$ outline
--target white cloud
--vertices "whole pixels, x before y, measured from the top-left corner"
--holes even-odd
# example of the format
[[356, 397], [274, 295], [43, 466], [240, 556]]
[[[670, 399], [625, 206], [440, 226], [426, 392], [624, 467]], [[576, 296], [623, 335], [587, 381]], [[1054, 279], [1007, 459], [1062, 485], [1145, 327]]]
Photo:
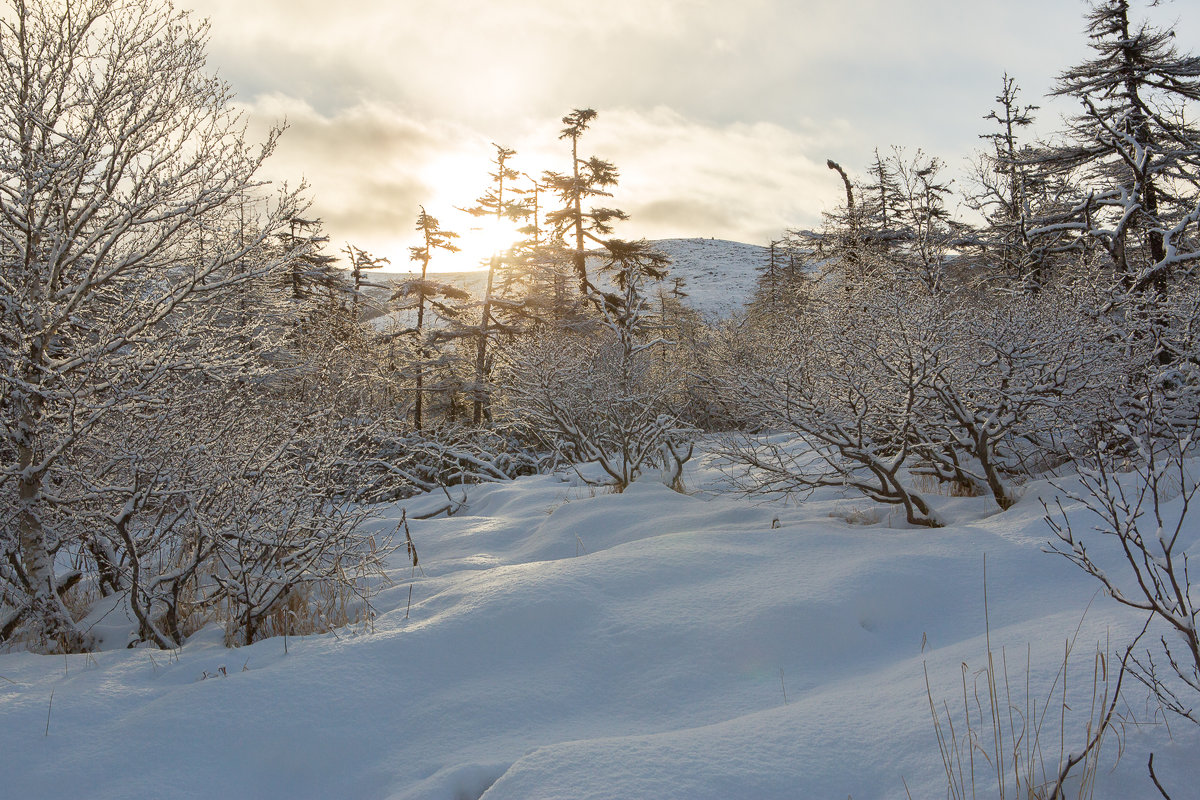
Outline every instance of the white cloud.
[[[706, 236], [764, 243], [788, 226], [814, 224], [827, 201], [836, 202], [838, 186], [824, 168], [825, 147], [838, 138], [837, 129], [804, 136], [771, 123], [708, 125], [661, 106], [646, 113], [631, 109], [603, 111], [582, 142], [583, 153], [614, 161], [622, 175], [612, 203], [632, 214], [632, 220], [617, 231], [617, 236], [654, 238]], [[471, 223], [454, 208], [468, 206], [487, 188], [489, 164], [493, 152], [488, 135], [451, 122], [425, 123], [390, 105], [363, 102], [329, 115], [302, 100], [272, 93], [245, 105], [257, 131], [286, 118], [288, 127], [266, 173], [275, 181], [307, 181], [314, 199], [312, 214], [323, 219], [334, 250], [349, 241], [404, 265], [407, 245], [415, 243], [412, 226], [420, 204], [439, 217], [447, 228], [462, 230]], [[567, 146], [558, 140], [559, 120], [550, 119], [526, 126], [519, 140], [499, 142], [518, 151], [514, 165], [537, 176], [545, 169], [569, 170]], [[442, 259], [443, 268], [470, 267], [460, 259]]]
[[630, 227], [654, 239], [672, 236], [710, 236], [763, 243], [792, 226], [816, 224], [828, 198], [837, 199], [837, 180], [831, 181], [824, 163], [829, 149], [845, 130], [845, 123], [801, 133], [770, 123], [711, 125], [691, 119], [674, 110], [661, 107], [647, 113], [626, 109], [600, 113], [594, 137], [588, 144], [598, 155], [615, 160], [623, 176], [615, 200], [634, 216]]
[[[467, 205], [484, 187], [492, 140], [518, 150], [522, 170], [567, 169], [557, 120], [573, 107], [593, 106], [601, 115], [585, 142], [587, 151], [615, 162], [624, 175], [614, 203], [635, 216], [626, 235], [706, 235], [764, 241], [789, 225], [810, 225], [840, 196], [840, 184], [823, 166], [828, 157], [861, 174], [875, 147], [918, 146], [956, 166], [975, 147], [1005, 71], [1021, 84], [1026, 102], [1038, 102], [1057, 74], [1087, 54], [1080, 4], [1022, 0], [990, 5], [949, 0], [847, 0], [837, 4], [812, 0], [442, 0], [421, 3], [384, 0], [189, 0], [192, 6], [212, 19], [211, 64], [233, 85], [259, 122], [287, 116], [292, 124], [269, 168], [276, 178], [308, 178], [335, 245], [347, 239], [402, 261], [418, 203], [452, 222], [454, 205]], [[1180, 41], [1192, 41], [1200, 19], [1187, 19], [1179, 30]], [[1057, 111], [1043, 110], [1043, 131], [1054, 128]], [[1178, 11], [1154, 9], [1159, 18]]]

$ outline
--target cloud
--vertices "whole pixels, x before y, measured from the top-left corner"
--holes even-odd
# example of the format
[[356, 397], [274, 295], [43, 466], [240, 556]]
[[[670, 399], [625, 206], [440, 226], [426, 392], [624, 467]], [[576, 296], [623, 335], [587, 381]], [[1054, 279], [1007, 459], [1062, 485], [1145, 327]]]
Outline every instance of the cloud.
[[339, 250], [347, 241], [373, 252], [390, 257], [394, 265], [403, 265], [412, 237], [410, 231], [420, 205], [443, 202], [438, 173], [430, 165], [482, 153], [486, 142], [473, 132], [453, 123], [421, 121], [391, 105], [364, 101], [330, 114], [323, 113], [304, 100], [277, 93], [259, 97], [241, 106], [251, 121], [251, 133], [261, 139], [270, 125], [287, 122], [277, 150], [267, 164], [264, 176], [275, 182], [295, 186], [303, 179], [314, 202], [310, 213], [323, 219], [333, 250]]
[[836, 201], [836, 182], [831, 182], [825, 165], [826, 148], [838, 139], [840, 125], [801, 133], [768, 122], [713, 125], [690, 118], [674, 110], [661, 107], [648, 112], [626, 109], [600, 113], [593, 138], [585, 142], [590, 151], [616, 162], [623, 177], [614, 199], [633, 216], [630, 227], [651, 238], [678, 236], [711, 236], [761, 243], [779, 235], [786, 227], [815, 224], [829, 197]]
[[[1088, 55], [1079, 5], [1020, 0], [992, 5], [945, 0], [848, 0], [837, 4], [812, 0], [504, 0], [444, 0], [412, 4], [371, 0], [187, 0], [212, 22], [209, 64], [235, 87], [258, 126], [286, 116], [290, 126], [268, 171], [276, 179], [307, 177], [334, 244], [348, 240], [404, 263], [418, 204], [458, 226], [454, 206], [468, 204], [485, 188], [492, 141], [518, 149], [518, 167], [531, 173], [571, 167], [558, 136], [559, 118], [573, 107], [589, 106], [601, 112], [584, 149], [616, 163], [623, 177], [613, 202], [634, 216], [624, 236], [709, 235], [764, 243], [788, 226], [812, 226], [841, 196], [840, 182], [823, 165], [831, 157], [861, 175], [875, 147], [921, 147], [955, 167], [976, 147], [1004, 71], [1018, 79], [1026, 102], [1038, 103], [1055, 75]], [[1055, 128], [1058, 109], [1043, 108], [1041, 132]], [[1190, 41], [1199, 22], [1190, 18], [1179, 29], [1180, 41]]]
[[[632, 220], [617, 231], [617, 236], [655, 238], [708, 236], [764, 243], [790, 226], [815, 224], [825, 204], [836, 201], [838, 186], [824, 168], [825, 148], [845, 133], [836, 126], [802, 135], [770, 123], [711, 125], [691, 119], [676, 111], [661, 107], [644, 112], [633, 109], [603, 110], [583, 141], [583, 154], [613, 160], [622, 175], [611, 202], [631, 214]], [[463, 231], [474, 222], [455, 208], [468, 206], [486, 189], [493, 150], [488, 134], [457, 123], [424, 121], [392, 105], [364, 101], [331, 114], [323, 113], [304, 100], [270, 93], [243, 105], [259, 135], [271, 124], [286, 119], [287, 128], [275, 156], [268, 162], [267, 177], [294, 185], [304, 178], [314, 199], [311, 214], [323, 219], [334, 250], [347, 241], [392, 259], [398, 268], [407, 262], [406, 247], [416, 242], [412, 227], [419, 205], [440, 218], [446, 228]], [[516, 140], [501, 143], [519, 151], [512, 164], [536, 177], [545, 169], [569, 170], [569, 152], [558, 136], [560, 120], [553, 118], [526, 125]], [[475, 256], [465, 256], [442, 263], [443, 268], [470, 268]]]

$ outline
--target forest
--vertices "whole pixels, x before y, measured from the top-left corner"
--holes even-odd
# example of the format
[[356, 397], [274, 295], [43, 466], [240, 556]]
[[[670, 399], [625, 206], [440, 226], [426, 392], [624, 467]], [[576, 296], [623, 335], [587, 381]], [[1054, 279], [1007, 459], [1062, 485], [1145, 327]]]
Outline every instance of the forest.
[[[1037, 481], [1061, 481], [1062, 491], [1041, 501], [1048, 549], [1071, 564], [1103, 598], [1145, 620], [1141, 637], [1112, 644], [1113, 693], [1082, 743], [1040, 785], [1038, 797], [1055, 797], [1096, 754], [1125, 685], [1145, 686], [1169, 719], [1200, 724], [1200, 587], [1191, 586], [1189, 563], [1200, 530], [1189, 506], [1200, 484], [1200, 130], [1192, 120], [1200, 98], [1200, 61], [1168, 30], [1142, 22], [1128, 0], [1093, 0], [1085, 15], [1091, 56], [1037, 90], [1073, 101], [1076, 110], [1045, 140], [1028, 136], [1038, 110], [1012, 77], [999, 75], [972, 174], [959, 178], [935, 154], [882, 146], [867, 165], [827, 163], [845, 193], [818, 228], [782, 231], [760, 267], [755, 295], [742, 313], [720, 320], [699, 315], [653, 242], [618, 238], [629, 216], [610, 204], [619, 166], [589, 153], [587, 133], [598, 112], [578, 107], [562, 117], [560, 170], [527, 176], [516, 150], [497, 143], [491, 169], [463, 210], [505, 236], [488, 262], [481, 297], [439, 280], [437, 265], [460, 238], [422, 207], [397, 214], [422, 237], [404, 266], [350, 244], [338, 249], [309, 211], [309, 189], [267, 184], [260, 174], [285, 129], [251, 142], [229, 87], [206, 68], [207, 25], [159, 0], [11, 0], [0, 17], [0, 645], [7, 652], [81, 655], [101, 648], [85, 621], [98, 605], [118, 600], [132, 620], [122, 647], [175, 652], [206, 626], [219, 625], [227, 647], [335, 631], [375, 618], [374, 588], [398, 559], [416, 575], [421, 564], [409, 514], [377, 526], [380, 506], [423, 497], [420, 518], [449, 518], [467, 507], [467, 487], [559, 474], [594, 493], [620, 494], [641, 480], [684, 493], [701, 454], [716, 461], [737, 496], [802, 503], [830, 489], [867, 502], [869, 520], [930, 536], [945, 525], [944, 498], [972, 498], [990, 514], [1008, 513]], [[412, 271], [394, 283], [377, 277], [383, 269]]]

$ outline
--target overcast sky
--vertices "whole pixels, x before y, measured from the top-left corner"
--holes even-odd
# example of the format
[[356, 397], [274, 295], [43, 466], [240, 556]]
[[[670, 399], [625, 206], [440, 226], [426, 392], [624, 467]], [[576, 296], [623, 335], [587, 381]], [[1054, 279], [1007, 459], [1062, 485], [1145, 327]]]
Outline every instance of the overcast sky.
[[[839, 177], [824, 166], [831, 157], [853, 174], [862, 174], [875, 148], [923, 148], [963, 174], [1005, 72], [1017, 79], [1026, 102], [1043, 104], [1040, 128], [1049, 133], [1066, 106], [1042, 99], [1057, 74], [1086, 57], [1082, 0], [487, 0], [190, 0], [191, 8], [212, 22], [209, 65], [231, 84], [257, 127], [286, 119], [289, 127], [268, 171], [272, 179], [306, 180], [334, 251], [350, 241], [405, 267], [415, 218], [422, 203], [451, 230], [470, 226], [453, 207], [468, 205], [485, 189], [492, 141], [519, 151], [513, 165], [534, 175], [545, 169], [570, 171], [569, 151], [557, 139], [561, 117], [574, 108], [593, 107], [600, 115], [584, 140], [582, 153], [612, 160], [622, 175], [612, 203], [633, 216], [617, 233], [625, 238], [710, 237], [764, 244], [787, 228], [813, 226], [843, 195]], [[1152, 14], [1160, 22], [1178, 21], [1180, 43], [1196, 42], [1200, 13], [1170, 1]]]

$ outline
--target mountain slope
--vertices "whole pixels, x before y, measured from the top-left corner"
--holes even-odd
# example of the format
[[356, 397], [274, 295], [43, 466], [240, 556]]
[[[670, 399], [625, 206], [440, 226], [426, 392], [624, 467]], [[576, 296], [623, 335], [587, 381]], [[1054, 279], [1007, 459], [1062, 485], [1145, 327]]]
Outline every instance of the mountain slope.
[[[655, 297], [658, 291], [672, 291], [676, 278], [683, 278], [682, 291], [686, 293], [683, 303], [706, 317], [728, 317], [739, 312], [752, 297], [758, 272], [768, 259], [768, 247], [722, 240], [697, 238], [656, 240], [650, 243], [671, 259], [671, 273], [665, 281], [649, 284], [645, 292], [648, 297]], [[486, 271], [432, 273], [431, 278], [463, 289], [480, 298], [486, 287]], [[376, 278], [377, 282], [397, 283], [407, 278], [409, 273], [385, 273]], [[591, 269], [594, 276], [598, 271], [599, 259], [592, 259]], [[372, 296], [384, 297], [390, 290], [373, 291]], [[603, 276], [594, 277], [602, 287], [609, 285]]]
[[670, 289], [673, 277], [682, 277], [685, 282], [682, 290], [688, 294], [683, 303], [706, 316], [727, 317], [739, 312], [753, 296], [759, 269], [767, 262], [770, 253], [767, 247], [723, 240], [707, 239], [669, 239], [652, 242], [654, 246], [671, 258], [671, 275], [665, 283]]

